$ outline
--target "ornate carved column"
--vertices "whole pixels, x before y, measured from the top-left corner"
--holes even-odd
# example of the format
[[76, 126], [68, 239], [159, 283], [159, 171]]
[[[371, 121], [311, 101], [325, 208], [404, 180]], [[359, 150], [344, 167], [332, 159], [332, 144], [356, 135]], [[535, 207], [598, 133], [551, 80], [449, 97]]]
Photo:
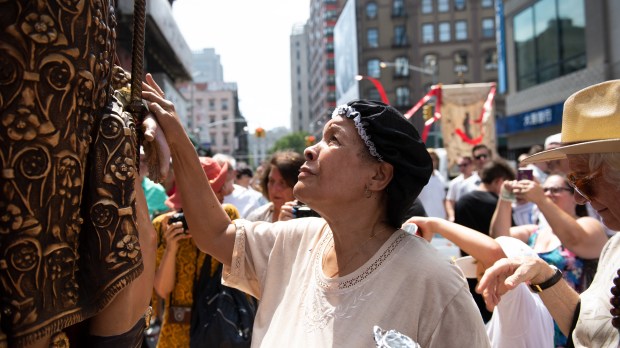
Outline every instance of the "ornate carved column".
[[9, 346], [22, 346], [94, 315], [108, 304], [118, 292], [143, 271], [135, 221], [135, 198], [133, 187], [135, 177], [136, 139], [133, 121], [122, 110], [110, 87], [115, 48], [116, 26], [113, 4], [107, 0], [0, 0], [0, 283], [0, 310], [2, 331], [7, 335]]

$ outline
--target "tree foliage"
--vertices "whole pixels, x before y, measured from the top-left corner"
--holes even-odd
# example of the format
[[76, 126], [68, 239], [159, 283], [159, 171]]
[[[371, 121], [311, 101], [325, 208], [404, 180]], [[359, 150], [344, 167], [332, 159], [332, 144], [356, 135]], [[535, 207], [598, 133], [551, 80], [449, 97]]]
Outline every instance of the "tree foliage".
[[270, 154], [280, 150], [292, 150], [297, 152], [303, 154], [305, 148], [307, 147], [306, 142], [306, 136], [308, 136], [308, 132], [294, 132], [283, 137], [276, 141], [276, 143], [269, 150]]

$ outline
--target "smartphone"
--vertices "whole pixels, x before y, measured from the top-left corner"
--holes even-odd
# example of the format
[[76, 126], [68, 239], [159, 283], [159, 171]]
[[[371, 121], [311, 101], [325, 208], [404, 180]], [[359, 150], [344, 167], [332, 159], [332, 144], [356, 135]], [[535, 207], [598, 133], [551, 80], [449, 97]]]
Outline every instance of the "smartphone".
[[533, 175], [533, 170], [531, 169], [525, 169], [519, 168], [517, 174], [517, 180], [534, 180]]

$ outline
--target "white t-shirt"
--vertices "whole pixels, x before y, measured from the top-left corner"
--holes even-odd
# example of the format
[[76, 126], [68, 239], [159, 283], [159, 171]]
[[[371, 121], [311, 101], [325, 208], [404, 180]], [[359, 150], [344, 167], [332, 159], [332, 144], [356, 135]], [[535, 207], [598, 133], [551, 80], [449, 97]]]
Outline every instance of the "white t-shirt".
[[446, 214], [444, 202], [446, 193], [445, 188], [445, 181], [439, 171], [435, 170], [431, 176], [427, 185], [423, 188], [418, 197], [420, 199], [428, 217], [436, 217], [444, 219], [446, 218]]
[[224, 268], [223, 283], [251, 294], [260, 300], [253, 330], [252, 347], [374, 347], [373, 326], [377, 325], [386, 330], [395, 330], [408, 336], [423, 347], [490, 347], [483, 323], [460, 270], [443, 257], [426, 241], [403, 230], [396, 231], [373, 257], [356, 271], [343, 277], [327, 279], [322, 272], [322, 256], [329, 245], [331, 233], [325, 221], [319, 218], [301, 218], [288, 221], [271, 223], [236, 220], [237, 232], [231, 265]]
[[480, 186], [481, 180], [477, 172], [474, 172], [469, 178], [465, 179], [462, 183], [458, 185], [458, 190], [457, 197], [456, 201], [466, 194], [475, 190]]
[[224, 203], [228, 203], [234, 205], [239, 211], [241, 217], [246, 218], [250, 212], [259, 207], [267, 202], [266, 198], [259, 192], [251, 188], [246, 188], [240, 185], [234, 184], [234, 189], [232, 193], [224, 197]]
[[553, 319], [542, 301], [538, 295], [531, 292], [525, 283], [520, 285], [503, 295], [490, 320], [487, 324], [487, 332], [493, 348], [515, 348], [554, 347], [554, 326]]
[[463, 174], [459, 174], [458, 176], [451, 180], [450, 181], [448, 185], [448, 190], [446, 195], [446, 199], [449, 200], [456, 202], [458, 198], [457, 196], [458, 192], [458, 188], [461, 183], [465, 180], [465, 178]]

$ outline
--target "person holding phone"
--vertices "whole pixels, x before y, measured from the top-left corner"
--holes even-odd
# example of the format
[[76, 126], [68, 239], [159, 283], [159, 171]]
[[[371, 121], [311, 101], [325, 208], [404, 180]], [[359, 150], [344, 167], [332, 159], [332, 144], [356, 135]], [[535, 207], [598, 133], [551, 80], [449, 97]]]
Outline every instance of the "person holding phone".
[[[240, 219], [233, 222], [216, 203], [216, 197], [200, 173], [195, 152], [171, 103], [163, 98], [160, 89], [147, 74], [148, 84], [144, 86], [143, 94], [170, 144], [174, 167], [192, 237], [200, 248], [224, 263], [223, 283], [251, 294], [260, 301], [254, 325], [252, 347], [302, 346], [307, 347], [374, 347], [385, 332], [427, 348], [461, 346], [485, 348], [489, 346], [489, 340], [459, 268], [440, 256], [425, 240], [401, 229], [404, 216], [433, 171], [431, 159], [416, 129], [398, 110], [384, 103], [368, 100], [355, 100], [335, 108], [323, 131], [322, 140], [304, 150], [305, 161], [300, 170], [294, 189], [295, 196], [324, 217], [272, 222], [252, 222]], [[200, 224], [205, 219], [210, 223]]]
[[[597, 261], [608, 238], [602, 225], [598, 220], [588, 216], [585, 209], [581, 209], [578, 215], [577, 205], [573, 196], [574, 190], [569, 184], [566, 178], [561, 175], [550, 175], [542, 185], [530, 179], [524, 179], [516, 181], [505, 181], [491, 222], [490, 231], [492, 237], [511, 236], [519, 239], [531, 246], [543, 260], [556, 267], [563, 273], [564, 278], [576, 292], [583, 292], [591, 282], [596, 271]], [[513, 201], [512, 197], [535, 204], [538, 209], [545, 219], [535, 224], [529, 224], [517, 226], [511, 226], [511, 221]], [[557, 346], [566, 344], [566, 337], [557, 328], [555, 342]]]

